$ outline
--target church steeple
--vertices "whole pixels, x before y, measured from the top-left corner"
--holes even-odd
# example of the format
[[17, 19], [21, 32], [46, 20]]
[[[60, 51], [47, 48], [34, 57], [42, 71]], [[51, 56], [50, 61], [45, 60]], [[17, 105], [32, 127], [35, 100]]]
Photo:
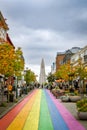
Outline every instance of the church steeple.
[[46, 78], [45, 69], [44, 59], [42, 58], [40, 70], [40, 74], [39, 81], [40, 84], [44, 84], [46, 82]]

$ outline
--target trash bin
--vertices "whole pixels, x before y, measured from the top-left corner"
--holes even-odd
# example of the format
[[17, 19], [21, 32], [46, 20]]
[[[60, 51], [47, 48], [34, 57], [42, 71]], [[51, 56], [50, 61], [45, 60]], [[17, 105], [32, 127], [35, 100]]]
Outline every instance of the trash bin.
[[12, 102], [14, 101], [14, 94], [9, 94], [9, 101]]
[[7, 101], [9, 102], [13, 102], [14, 100], [14, 94], [13, 93], [9, 93], [8, 95], [7, 93]]

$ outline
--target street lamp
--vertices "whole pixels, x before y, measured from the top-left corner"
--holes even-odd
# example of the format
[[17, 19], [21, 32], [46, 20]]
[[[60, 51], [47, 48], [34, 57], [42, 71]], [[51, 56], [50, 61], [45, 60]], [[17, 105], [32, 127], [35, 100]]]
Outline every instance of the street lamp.
[[18, 97], [17, 86], [17, 76], [14, 76], [14, 83], [16, 94], [16, 100]]
[[26, 81], [28, 68], [27, 66], [25, 72], [24, 70], [25, 79], [26, 85], [25, 83], [26, 87], [25, 85], [26, 88], [25, 91], [26, 95], [28, 93], [27, 86], [27, 81]]
[[70, 72], [69, 74], [68, 72], [69, 80], [69, 85], [73, 86], [72, 85], [72, 80], [74, 76], [74, 72]]
[[[4, 75], [2, 75], [0, 74], [0, 89], [1, 89], [2, 99], [1, 100], [3, 102], [3, 95], [4, 95], [4, 86], [3, 85], [5, 84], [3, 83], [4, 82]], [[2, 84], [3, 84], [3, 85]]]

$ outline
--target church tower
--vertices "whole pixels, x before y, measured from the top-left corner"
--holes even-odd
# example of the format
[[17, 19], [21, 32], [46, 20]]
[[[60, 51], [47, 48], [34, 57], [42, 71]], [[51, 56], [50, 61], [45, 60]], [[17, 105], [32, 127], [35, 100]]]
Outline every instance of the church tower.
[[43, 58], [41, 62], [40, 73], [39, 82], [41, 85], [45, 83], [46, 82], [46, 78], [45, 69], [44, 59]]

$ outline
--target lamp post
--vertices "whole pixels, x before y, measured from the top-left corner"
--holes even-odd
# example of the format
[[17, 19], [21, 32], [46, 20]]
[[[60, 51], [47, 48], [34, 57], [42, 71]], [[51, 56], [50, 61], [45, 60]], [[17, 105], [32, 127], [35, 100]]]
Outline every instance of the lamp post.
[[74, 75], [73, 71], [72, 73], [71, 71], [69, 74], [68, 72], [69, 80], [69, 85], [73, 86], [72, 85], [72, 82]]
[[16, 100], [18, 97], [18, 91], [17, 86], [18, 86], [17, 75], [16, 78]]
[[17, 87], [17, 76], [14, 76], [14, 83], [16, 95], [16, 100], [18, 98], [18, 94]]
[[26, 87], [25, 91], [26, 95], [28, 93], [27, 88], [27, 79], [26, 81], [27, 77], [27, 74], [28, 68], [27, 66], [25, 72], [24, 70], [25, 80], [26, 83], [25, 86], [26, 84], [25, 89]]
[[1, 96], [2, 100], [1, 98], [1, 101], [3, 104], [3, 100], [4, 90], [4, 82], [3, 84], [4, 80], [4, 75], [1, 75], [0, 73], [0, 86], [2, 98]]

